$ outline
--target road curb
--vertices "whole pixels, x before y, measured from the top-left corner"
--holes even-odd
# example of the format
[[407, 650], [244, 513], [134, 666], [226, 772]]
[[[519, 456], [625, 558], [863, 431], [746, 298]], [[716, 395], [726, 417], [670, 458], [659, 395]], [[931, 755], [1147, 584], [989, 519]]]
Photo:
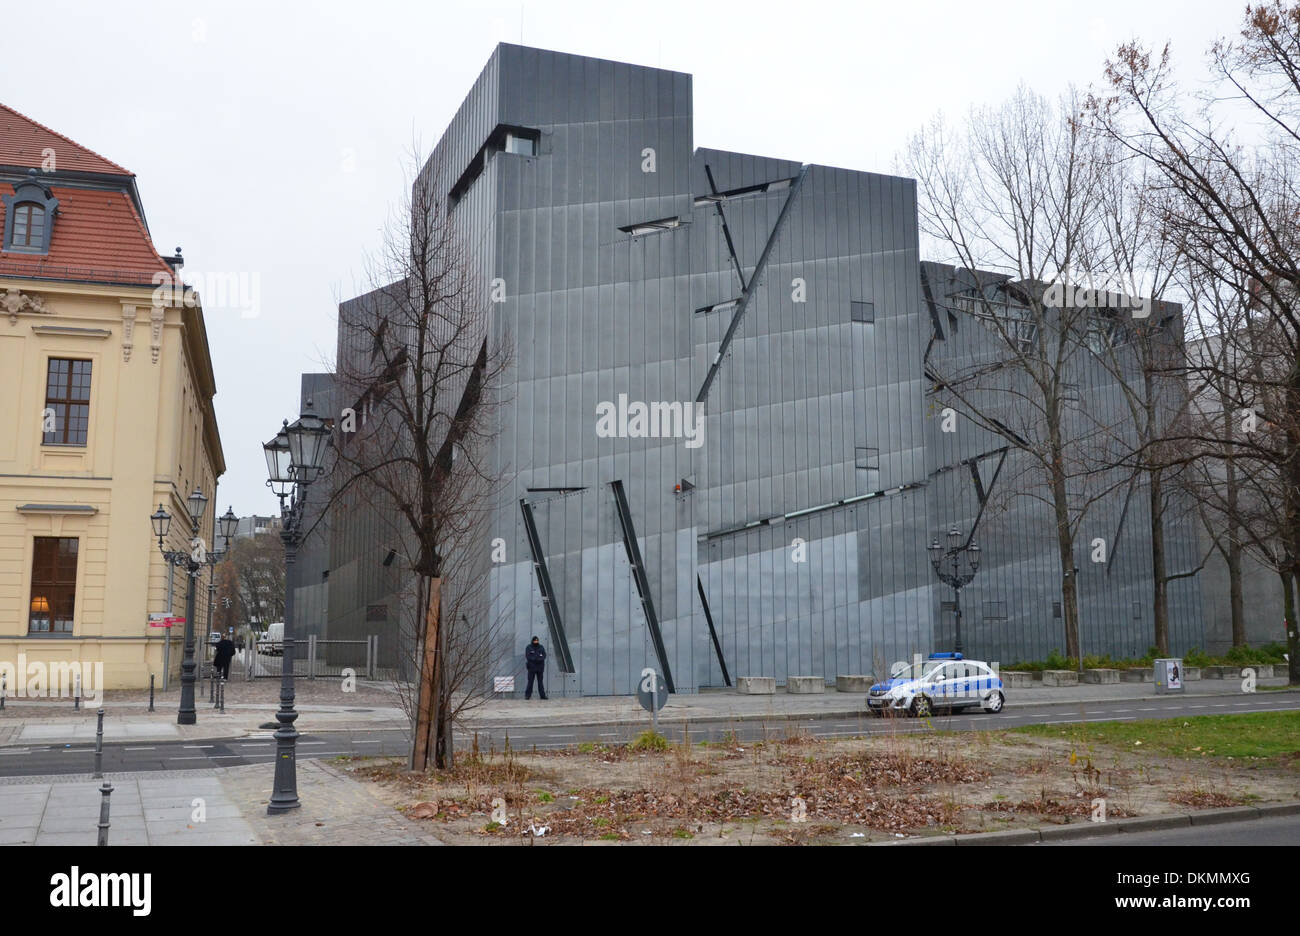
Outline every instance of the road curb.
[[918, 837], [913, 839], [866, 843], [871, 846], [909, 846], [951, 844], [962, 846], [987, 845], [1021, 845], [1156, 830], [1208, 825], [1300, 814], [1300, 802], [1210, 809], [1164, 815], [1128, 818], [1096, 823], [1086, 822], [1026, 829], [1009, 829], [990, 832]]

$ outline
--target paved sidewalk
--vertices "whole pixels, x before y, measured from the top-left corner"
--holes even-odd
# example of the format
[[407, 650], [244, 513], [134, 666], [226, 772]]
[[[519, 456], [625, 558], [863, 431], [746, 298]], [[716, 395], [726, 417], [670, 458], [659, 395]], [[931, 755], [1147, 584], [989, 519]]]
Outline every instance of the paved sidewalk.
[[[269, 765], [106, 776], [112, 784], [109, 845], [442, 845], [424, 826], [409, 820], [370, 793], [367, 786], [321, 761], [303, 759], [298, 761], [298, 787], [302, 808], [272, 817], [265, 814], [274, 772]], [[82, 777], [27, 778], [0, 781], [0, 845], [96, 845], [102, 782]]]

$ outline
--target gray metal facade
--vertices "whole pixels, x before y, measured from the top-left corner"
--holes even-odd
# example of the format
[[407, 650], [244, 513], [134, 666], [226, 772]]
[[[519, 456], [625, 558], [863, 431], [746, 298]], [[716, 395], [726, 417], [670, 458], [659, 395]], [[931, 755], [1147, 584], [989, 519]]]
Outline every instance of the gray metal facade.
[[[505, 299], [494, 306], [493, 338], [512, 358], [495, 444], [495, 468], [506, 481], [488, 536], [506, 543], [506, 560], [490, 565], [490, 620], [503, 623], [498, 675], [521, 674], [524, 643], [536, 633], [550, 649], [550, 691], [586, 695], [631, 694], [646, 665], [670, 675], [676, 692], [718, 687], [739, 676], [835, 675], [873, 671], [879, 664], [934, 649], [942, 589], [933, 582], [925, 547], [936, 530], [974, 518], [966, 487], [939, 469], [966, 454], [942, 449], [933, 436], [924, 365], [934, 326], [921, 292], [914, 182], [907, 179], [694, 147], [690, 75], [503, 44], [497, 48], [430, 159], [454, 182], [503, 132], [537, 140], [535, 149], [487, 151], [480, 175], [447, 192], [482, 269], [505, 284]], [[1046, 596], [1053, 582], [1042, 519], [1028, 511], [1000, 542], [983, 542], [992, 568], [968, 593], [974, 601], [999, 600], [1018, 610], [994, 627], [969, 614], [968, 652], [1003, 661], [1042, 654], [1059, 645]], [[704, 444], [692, 448], [684, 437], [598, 436], [598, 407], [630, 403], [704, 404]], [[1093, 625], [1142, 584], [1139, 562], [1131, 580], [1085, 615], [1085, 651], [1146, 649], [1131, 613]], [[331, 577], [331, 621], [340, 589], [338, 554]], [[358, 539], [349, 554], [378, 553]]]

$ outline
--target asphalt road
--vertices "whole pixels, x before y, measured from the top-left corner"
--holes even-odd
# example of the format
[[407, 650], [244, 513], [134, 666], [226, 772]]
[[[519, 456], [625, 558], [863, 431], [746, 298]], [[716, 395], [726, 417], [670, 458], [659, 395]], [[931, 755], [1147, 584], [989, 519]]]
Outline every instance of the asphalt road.
[[[1300, 840], [1300, 816], [1271, 816], [1228, 823], [1118, 834], [1079, 839], [1037, 843], [1037, 847], [1062, 846], [1124, 846], [1235, 845], [1296, 845]], [[1212, 870], [1198, 867], [1194, 870]]]
[[[1289, 693], [1259, 693], [1239, 696], [1175, 697], [1165, 699], [1096, 701], [1071, 705], [1009, 705], [997, 716], [979, 712], [937, 716], [928, 721], [909, 718], [842, 717], [761, 721], [691, 721], [690, 741], [718, 741], [731, 731], [740, 742], [782, 737], [796, 730], [819, 737], [851, 737], [879, 733], [912, 733], [936, 730], [994, 730], [1025, 725], [1156, 719], [1178, 716], [1274, 711], [1300, 711], [1300, 695]], [[260, 736], [226, 740], [105, 742], [103, 768], [108, 773], [224, 767], [273, 762], [275, 743], [269, 731]], [[641, 721], [614, 725], [514, 727], [478, 731], [479, 748], [502, 750], [507, 739], [514, 750], [564, 748], [587, 742], [613, 744], [628, 741], [651, 726], [648, 713]], [[91, 773], [95, 746], [83, 742], [68, 745], [50, 744], [0, 748], [0, 777]], [[400, 730], [305, 732], [298, 740], [297, 754], [300, 758], [400, 755], [408, 753], [407, 732]], [[671, 740], [681, 741], [683, 726], [668, 721], [672, 702], [661, 715], [660, 731]], [[457, 748], [468, 748], [472, 742], [471, 732], [457, 732]]]

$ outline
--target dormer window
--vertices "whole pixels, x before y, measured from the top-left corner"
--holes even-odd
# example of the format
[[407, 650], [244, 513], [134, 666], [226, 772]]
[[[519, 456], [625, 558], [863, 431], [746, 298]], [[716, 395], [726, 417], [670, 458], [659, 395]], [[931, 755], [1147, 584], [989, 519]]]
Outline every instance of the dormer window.
[[44, 245], [45, 208], [41, 205], [29, 202], [17, 205], [14, 210], [13, 236], [11, 246], [15, 248], [39, 249]]
[[4, 231], [3, 250], [23, 253], [46, 254], [49, 250], [53, 222], [57, 214], [58, 200], [54, 197], [50, 188], [40, 181], [35, 169], [29, 171], [26, 178], [14, 184], [12, 195], [0, 195], [4, 205]]

